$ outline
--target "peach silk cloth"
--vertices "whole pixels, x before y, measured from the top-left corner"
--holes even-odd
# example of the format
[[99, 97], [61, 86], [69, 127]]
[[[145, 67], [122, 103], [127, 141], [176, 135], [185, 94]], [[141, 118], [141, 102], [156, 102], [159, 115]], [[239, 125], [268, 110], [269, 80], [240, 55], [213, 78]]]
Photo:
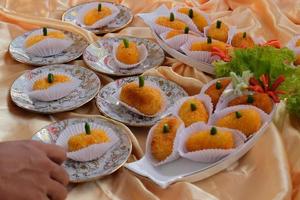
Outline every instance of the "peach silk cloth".
[[[123, 167], [112, 175], [97, 181], [76, 185], [69, 191], [68, 200], [156, 200], [160, 199], [185, 200], [193, 199], [206, 200], [220, 199], [225, 200], [261, 200], [300, 199], [300, 160], [299, 156], [300, 150], [300, 125], [298, 120], [287, 113], [283, 104], [281, 104], [272, 124], [253, 149], [231, 167], [209, 178], [195, 183], [179, 182], [166, 189], [161, 189], [149, 180], [138, 178]], [[73, 31], [82, 35], [90, 42], [96, 41], [97, 37], [91, 33], [80, 29], [70, 24], [59, 21], [63, 12], [72, 6], [85, 2], [78, 0], [0, 0], [0, 122], [0, 140], [30, 139], [34, 133], [51, 122], [72, 117], [95, 115], [100, 115], [93, 101], [74, 111], [49, 116], [36, 114], [24, 111], [12, 103], [9, 96], [9, 89], [14, 80], [26, 70], [34, 69], [32, 66], [18, 63], [11, 58], [7, 50], [11, 40], [27, 31], [41, 26], [45, 26]], [[254, 36], [262, 36], [266, 39], [278, 39], [283, 43], [287, 42], [292, 36], [300, 32], [300, 0], [209, 0], [171, 1], [149, 0], [121, 0], [116, 1], [132, 9], [134, 14], [151, 11], [162, 4], [169, 6], [180, 3], [197, 6], [206, 12], [214, 19], [219, 18], [229, 24], [238, 26], [239, 30], [249, 32]], [[145, 73], [160, 76], [178, 83], [191, 95], [199, 92], [201, 86], [212, 78], [171, 58], [167, 58], [163, 66]], [[130, 128], [135, 135], [131, 135], [134, 145], [134, 151], [131, 160], [142, 156], [148, 129], [142, 128]], [[123, 34], [151, 38], [151, 32], [139, 18], [135, 17], [132, 23], [117, 34]], [[113, 80], [104, 75], [98, 74], [104, 84]], [[72, 62], [84, 66], [81, 60]], [[114, 34], [108, 34], [107, 36], [114, 36]]]

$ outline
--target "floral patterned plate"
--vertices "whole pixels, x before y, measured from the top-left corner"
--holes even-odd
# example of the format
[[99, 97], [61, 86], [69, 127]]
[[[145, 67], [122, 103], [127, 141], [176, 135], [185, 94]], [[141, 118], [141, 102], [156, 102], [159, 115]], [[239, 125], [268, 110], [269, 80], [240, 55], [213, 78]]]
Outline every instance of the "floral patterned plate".
[[81, 35], [66, 31], [64, 31], [65, 36], [66, 35], [74, 41], [74, 43], [68, 48], [61, 53], [56, 55], [45, 57], [39, 57], [27, 54], [24, 49], [23, 45], [26, 38], [32, 31], [19, 36], [12, 41], [9, 46], [9, 52], [12, 57], [16, 60], [22, 63], [24, 63], [36, 66], [40, 66], [54, 64], [60, 64], [69, 62], [78, 58], [81, 56], [84, 50], [88, 45], [88, 41], [84, 38]]
[[68, 126], [75, 125], [75, 124], [88, 122], [89, 123], [96, 123], [104, 127], [107, 127], [113, 130], [119, 138], [119, 141], [111, 147], [111, 149], [98, 159], [92, 161], [86, 162], [79, 162], [71, 160], [70, 159], [64, 162], [63, 166], [69, 174], [70, 182], [83, 182], [95, 180], [113, 173], [125, 164], [131, 153], [132, 148], [132, 144], [128, 134], [132, 134], [128, 128], [124, 125], [114, 121], [101, 116], [97, 117], [91, 118], [75, 118], [57, 122], [51, 124], [45, 127], [36, 133], [32, 138], [34, 140], [41, 141], [45, 143], [55, 143], [60, 133]]
[[[117, 98], [117, 91], [126, 83], [132, 82], [137, 80], [137, 77], [130, 77], [126, 78], [120, 79], [106, 85], [102, 88], [97, 96], [96, 101], [97, 106], [102, 113], [107, 116], [130, 126], [146, 127], [154, 125], [158, 121], [159, 121], [162, 116], [166, 114], [166, 112], [159, 115], [155, 117], [144, 117], [130, 111], [126, 108], [120, 105], [117, 106], [114, 104], [109, 103], [106, 99], [113, 97]], [[145, 76], [144, 79], [159, 87], [166, 95], [167, 99], [167, 105], [166, 110], [172, 106], [177, 100], [188, 95], [182, 88], [175, 83], [167, 80], [160, 77], [150, 76]]]
[[[165, 58], [164, 53], [160, 46], [154, 42], [147, 39], [124, 36], [125, 37], [117, 37], [111, 38], [101, 39], [87, 47], [83, 54], [83, 58], [86, 64], [91, 68], [96, 71], [107, 74], [115, 76], [129, 76], [141, 74], [148, 69], [156, 67], [162, 64]], [[112, 55], [113, 49], [113, 44], [118, 42], [124, 38], [128, 38], [131, 41], [135, 42], [139, 45], [144, 44], [148, 52], [148, 56], [145, 61], [138, 65], [138, 66], [131, 69], [123, 69], [119, 68], [114, 59]]]
[[[11, 88], [10, 92], [12, 101], [18, 106], [27, 110], [40, 113], [46, 114], [55, 113], [73, 110], [85, 104], [94, 98], [97, 94], [100, 88], [101, 83], [98, 77], [95, 73], [88, 69], [79, 66], [73, 65], [65, 65], [62, 64], [58, 65], [51, 65], [38, 68], [26, 72], [17, 79], [16, 79]], [[44, 102], [36, 100], [30, 99], [27, 93], [27, 89], [26, 85], [28, 84], [29, 80], [35, 77], [44, 72], [63, 72], [69, 74], [74, 77], [78, 78], [81, 82], [80, 86], [69, 95], [56, 101]]]
[[[133, 19], [133, 15], [130, 9], [125, 6], [119, 4], [108, 2], [107, 3], [115, 4], [114, 5], [119, 8], [120, 12], [115, 19], [106, 26], [101, 28], [93, 29], [89, 29], [87, 30], [91, 31], [96, 34], [103, 34], [117, 31], [123, 28], [129, 24], [132, 20]], [[69, 9], [63, 14], [62, 19], [64, 21], [70, 22], [79, 26], [79, 25], [76, 20], [79, 11], [82, 7], [86, 5], [96, 3], [94, 2], [90, 2], [88, 3], [80, 4]]]

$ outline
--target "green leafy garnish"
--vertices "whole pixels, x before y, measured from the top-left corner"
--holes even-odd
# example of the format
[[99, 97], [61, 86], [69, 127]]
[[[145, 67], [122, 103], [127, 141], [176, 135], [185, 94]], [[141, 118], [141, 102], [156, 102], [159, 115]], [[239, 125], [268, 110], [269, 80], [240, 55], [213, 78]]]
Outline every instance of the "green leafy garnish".
[[219, 20], [217, 20], [216, 24], [216, 28], [220, 29], [221, 27], [222, 22]]
[[188, 16], [192, 19], [194, 16], [193, 9], [189, 9]]
[[102, 7], [101, 3], [99, 3], [98, 6], [98, 12], [100, 12]]
[[87, 123], [85, 123], [85, 131], [87, 135], [90, 135], [91, 133], [91, 129], [89, 124]]
[[164, 124], [163, 127], [163, 133], [169, 133], [170, 129], [169, 130], [169, 125], [168, 124]]
[[217, 134], [217, 128], [216, 127], [212, 127], [210, 131], [210, 134], [213, 135]]
[[142, 87], [144, 87], [144, 77], [143, 76], [139, 76], [139, 85], [140, 89]]
[[128, 39], [125, 38], [121, 41], [123, 41], [124, 45], [125, 48], [129, 48], [129, 43]]
[[242, 117], [241, 113], [237, 111], [236, 113], [235, 111], [235, 115], [237, 119], [241, 118]]
[[191, 103], [190, 105], [191, 111], [195, 111], [197, 108], [196, 104], [195, 103]]
[[48, 34], [47, 28], [45, 27], [44, 26], [42, 30], [43, 32], [43, 36], [47, 36]]
[[173, 12], [171, 12], [170, 15], [169, 19], [171, 22], [175, 20], [175, 17]]
[[49, 73], [47, 79], [48, 83], [53, 83], [54, 81], [54, 75], [51, 73]]

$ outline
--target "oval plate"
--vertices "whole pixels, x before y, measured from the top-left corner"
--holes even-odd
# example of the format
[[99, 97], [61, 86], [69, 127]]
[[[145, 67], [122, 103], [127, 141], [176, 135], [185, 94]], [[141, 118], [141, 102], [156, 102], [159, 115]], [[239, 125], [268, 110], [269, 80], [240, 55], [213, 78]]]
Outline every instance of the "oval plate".
[[81, 35], [66, 31], [63, 31], [65, 35], [66, 35], [74, 41], [74, 43], [68, 48], [61, 53], [56, 55], [45, 57], [39, 57], [27, 54], [24, 49], [23, 45], [25, 40], [29, 34], [31, 34], [32, 31], [19, 36], [12, 41], [9, 46], [9, 52], [12, 57], [16, 60], [22, 63], [38, 66], [54, 64], [60, 64], [69, 62], [78, 58], [81, 56], [85, 48], [89, 45], [88, 41], [81, 36]]
[[[106, 116], [121, 122], [130, 126], [145, 127], [151, 126], [161, 119], [162, 115], [166, 115], [163, 113], [155, 117], [147, 117], [141, 116], [128, 110], [127, 108], [120, 105], [118, 106], [109, 103], [103, 100], [108, 98], [106, 97], [113, 97], [117, 98], [117, 93], [120, 88], [126, 83], [132, 82], [137, 80], [137, 77], [130, 77], [126, 78], [120, 79], [106, 85], [102, 88], [97, 96], [96, 101], [97, 106], [102, 113]], [[166, 94], [167, 100], [167, 105], [166, 110], [172, 106], [177, 100], [188, 95], [182, 88], [175, 83], [167, 80], [160, 77], [150, 76], [145, 76], [144, 79], [150, 82], [158, 87]]]
[[[58, 65], [53, 65], [41, 67], [30, 71], [26, 72], [15, 80], [11, 88], [10, 92], [12, 101], [18, 106], [27, 110], [40, 113], [46, 114], [55, 113], [73, 110], [85, 104], [91, 100], [96, 96], [99, 91], [101, 83], [98, 77], [95, 73], [88, 69], [79, 66], [73, 65], [65, 65], [62, 64]], [[44, 102], [36, 100], [30, 99], [27, 94], [25, 85], [26, 85], [28, 80], [33, 78], [38, 75], [45, 72], [58, 72], [56, 71], [66, 73], [81, 80], [81, 85], [69, 95], [56, 101]]]
[[104, 117], [99, 116], [94, 118], [77, 118], [69, 119], [53, 123], [45, 127], [36, 133], [32, 138], [34, 140], [41, 141], [45, 143], [55, 144], [56, 141], [61, 132], [67, 127], [75, 124], [88, 122], [89, 123], [96, 123], [102, 126], [108, 127], [114, 131], [119, 138], [119, 141], [111, 147], [112, 148], [99, 158], [99, 159], [87, 162], [80, 162], [74, 161], [69, 159], [63, 163], [63, 167], [65, 168], [69, 175], [70, 181], [75, 183], [95, 180], [111, 174], [117, 170], [126, 163], [131, 153], [132, 147], [131, 141], [129, 137], [130, 131], [126, 126]]
[[[86, 64], [91, 68], [96, 71], [110, 75], [117, 76], [129, 76], [141, 74], [147, 70], [156, 67], [160, 66], [163, 62], [165, 58], [164, 52], [159, 45], [152, 41], [147, 39], [139, 38], [125, 36], [123, 37], [118, 37], [101, 39], [87, 47], [83, 54], [83, 58]], [[127, 38], [131, 41], [135, 41], [138, 45], [140, 44], [144, 44], [148, 51], [148, 56], [145, 61], [140, 64], [136, 67], [131, 69], [120, 69], [115, 62], [112, 55], [113, 48], [113, 44], [123, 39], [123, 38]]]
[[[123, 28], [129, 24], [132, 20], [133, 19], [133, 15], [131, 11], [128, 7], [118, 4], [110, 2], [105, 3], [109, 3], [113, 4], [119, 8], [120, 12], [115, 19], [111, 22], [107, 26], [95, 29], [86, 29], [96, 34], [103, 34], [117, 31]], [[86, 3], [80, 4], [69, 9], [63, 14], [62, 19], [63, 21], [70, 22], [79, 26], [80, 25], [76, 22], [76, 18], [80, 9], [85, 5], [94, 3], [96, 2], [88, 2], [90, 3]], [[106, 1], [96, 1], [99, 2], [104, 2]]]

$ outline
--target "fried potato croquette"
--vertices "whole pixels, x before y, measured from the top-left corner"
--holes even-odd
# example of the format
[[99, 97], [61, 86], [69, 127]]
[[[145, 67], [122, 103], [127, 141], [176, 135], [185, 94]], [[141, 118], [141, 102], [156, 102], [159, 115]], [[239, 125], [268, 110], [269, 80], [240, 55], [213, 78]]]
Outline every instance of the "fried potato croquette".
[[83, 20], [84, 24], [89, 26], [92, 25], [99, 20], [100, 20], [112, 14], [112, 12], [110, 8], [101, 6], [99, 3], [98, 8], [93, 9], [87, 12]]
[[229, 29], [227, 25], [218, 20], [216, 23], [211, 24], [208, 30], [207, 31], [207, 36], [208, 36], [215, 39], [226, 43], [228, 39], [228, 35]]
[[173, 116], [171, 117], [167, 117], [161, 120], [158, 124], [154, 130], [153, 137], [151, 144], [151, 152], [153, 156], [156, 160], [161, 161], [165, 160], [172, 152], [173, 150], [173, 146], [177, 131], [179, 127], [182, 122], [177, 118]]
[[130, 42], [126, 39], [124, 39], [124, 40], [120, 42], [116, 52], [116, 56], [119, 61], [126, 64], [135, 64], [139, 62], [139, 52], [136, 43], [131, 41]]
[[90, 134], [82, 133], [78, 134], [80, 135], [71, 136], [68, 142], [68, 151], [71, 152], [80, 150], [94, 144], [97, 144], [109, 142], [110, 140], [106, 132], [100, 129], [93, 129], [95, 130], [91, 130]]
[[200, 13], [190, 8], [184, 7], [179, 9], [178, 8], [178, 12], [189, 16], [195, 24], [197, 27], [199, 31], [203, 32], [204, 26], [205, 28], [208, 24], [208, 23], [205, 17]]
[[124, 84], [124, 85], [121, 90], [120, 95], [120, 100], [125, 103], [135, 108], [145, 115], [154, 115], [161, 111], [163, 109], [164, 105], [164, 100], [159, 89], [149, 86], [146, 85], [142, 87], [139, 87], [139, 84], [135, 82], [131, 82], [131, 83]]
[[233, 135], [231, 132], [218, 130], [218, 129], [214, 127], [209, 130], [205, 130], [196, 132], [191, 134], [188, 138], [186, 142], [186, 148], [188, 152], [190, 152], [208, 149], [230, 149], [234, 148], [234, 140]]
[[225, 51], [226, 50], [226, 46], [228, 46], [224, 43], [219, 41], [213, 40], [211, 42], [205, 41], [201, 41], [192, 43], [190, 50], [193, 51], [207, 51], [211, 52], [212, 51], [212, 47], [216, 47], [220, 49], [221, 50]]
[[236, 98], [232, 100], [228, 103], [228, 106], [243, 105], [251, 105], [255, 106], [259, 108], [265, 112], [269, 114], [270, 114], [273, 108], [273, 102], [269, 95], [264, 93], [255, 93], [252, 95], [243, 95]]
[[213, 104], [214, 110], [218, 102], [220, 97], [224, 91], [226, 87], [230, 84], [231, 80], [229, 79], [223, 79], [216, 82], [216, 83], [211, 85], [205, 92], [211, 99]]
[[[43, 78], [36, 81], [35, 82], [33, 85], [33, 90], [42, 90], [50, 88], [50, 87], [60, 83], [63, 83], [71, 81], [70, 77], [66, 76], [67, 75], [57, 74], [53, 75], [54, 74], [48, 74], [48, 77]], [[50, 77], [52, 76], [52, 81], [49, 81], [49, 75]]]
[[256, 45], [255, 44], [252, 38], [247, 34], [245, 33], [247, 32], [238, 32], [240, 33], [235, 34], [232, 40], [232, 43], [231, 43], [233, 47], [240, 48], [252, 48]]
[[187, 100], [181, 105], [181, 106], [178, 112], [179, 117], [181, 118], [185, 125], [187, 127], [196, 122], [202, 122], [200, 121], [207, 122], [208, 120], [209, 115], [204, 104], [201, 100], [195, 98], [191, 98]]
[[259, 130], [262, 124], [262, 120], [260, 115], [256, 110], [250, 109], [246, 109], [242, 110], [238, 110], [240, 111], [230, 113], [223, 117], [217, 120], [215, 124], [216, 126], [223, 127], [240, 130], [243, 134], [244, 133], [247, 137], [253, 134]]
[[155, 21], [156, 24], [170, 28], [176, 30], [185, 30], [183, 29], [187, 26], [183, 21], [176, 19], [175, 18], [175, 17], [173, 13], [172, 14], [171, 12], [170, 17], [162, 16], [158, 17]]
[[48, 35], [38, 35], [30, 36], [27, 40], [26, 38], [25, 47], [28, 48], [48, 38], [62, 39], [66, 38], [65, 37], [64, 33], [63, 33], [59, 31], [52, 31], [48, 33], [46, 34]]

